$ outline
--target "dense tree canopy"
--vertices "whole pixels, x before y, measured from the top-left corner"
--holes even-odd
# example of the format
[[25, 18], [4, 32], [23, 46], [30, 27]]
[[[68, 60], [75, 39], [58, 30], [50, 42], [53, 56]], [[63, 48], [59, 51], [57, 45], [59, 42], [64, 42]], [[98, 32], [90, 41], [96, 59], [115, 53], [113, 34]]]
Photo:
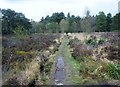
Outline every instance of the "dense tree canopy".
[[2, 15], [3, 13], [2, 20], [2, 33], [5, 34], [12, 34], [14, 29], [17, 27], [21, 26], [25, 28], [24, 29], [28, 30], [28, 32], [31, 27], [32, 29], [32, 26], [29, 20], [29, 19], [26, 18], [23, 13], [18, 13], [13, 10], [9, 9], [5, 10], [7, 9], [2, 9]]
[[99, 15], [96, 16], [96, 22], [97, 30], [95, 31], [100, 31], [105, 32], [107, 28], [106, 26], [107, 24], [106, 16], [104, 12], [99, 12]]
[[107, 15], [106, 21], [107, 19], [107, 25], [106, 23], [107, 31], [111, 31], [111, 29], [112, 25], [111, 27], [112, 21], [112, 16], [109, 12]]
[[109, 13], [106, 15], [103, 11], [99, 12], [99, 14], [95, 16], [91, 16], [90, 13], [90, 11], [86, 11], [86, 16], [82, 18], [79, 16], [71, 15], [69, 12], [66, 17], [65, 14], [62, 12], [58, 13], [58, 12], [52, 14], [51, 16], [48, 15], [44, 18], [43, 16], [39, 22], [31, 21], [25, 17], [23, 13], [19, 13], [14, 11], [15, 10], [7, 9], [2, 9], [2, 33], [5, 34], [12, 34], [16, 32], [17, 33], [23, 32], [23, 31], [27, 33], [50, 33], [73, 32], [95, 32], [118, 31], [120, 30], [120, 13], [117, 13], [115, 16], [111, 17], [113, 16]]
[[118, 13], [113, 17], [112, 30], [113, 31], [120, 31], [120, 13]]

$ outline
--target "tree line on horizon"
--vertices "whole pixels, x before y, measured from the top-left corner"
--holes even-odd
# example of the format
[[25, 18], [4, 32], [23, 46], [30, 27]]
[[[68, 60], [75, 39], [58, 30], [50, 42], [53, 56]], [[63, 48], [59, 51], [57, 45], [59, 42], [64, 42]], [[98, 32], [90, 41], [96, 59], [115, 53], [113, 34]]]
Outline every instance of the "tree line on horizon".
[[2, 9], [2, 33], [3, 35], [10, 34], [20, 34], [22, 35], [34, 33], [62, 33], [66, 32], [66, 33], [70, 32], [71, 33], [88, 32], [105, 32], [120, 31], [120, 13], [118, 13], [114, 16], [112, 17], [111, 13], [108, 13], [107, 15], [102, 11], [99, 12], [98, 15], [94, 16], [95, 15], [91, 16], [90, 14], [90, 12], [88, 9], [86, 12], [86, 16], [82, 18], [79, 16], [71, 15], [69, 12], [66, 17], [65, 14], [62, 12], [58, 13], [58, 12], [52, 14], [52, 16], [47, 15], [45, 18], [43, 16], [39, 22], [36, 22], [25, 17], [26, 16], [22, 13], [15, 12], [14, 10], [8, 9]]

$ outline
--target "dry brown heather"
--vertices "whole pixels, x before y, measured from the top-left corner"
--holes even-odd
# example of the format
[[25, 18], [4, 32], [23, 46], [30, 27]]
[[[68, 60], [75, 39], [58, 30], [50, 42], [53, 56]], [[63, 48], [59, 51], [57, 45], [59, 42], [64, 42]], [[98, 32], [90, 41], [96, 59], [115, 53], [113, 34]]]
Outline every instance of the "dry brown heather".
[[[51, 72], [50, 71], [51, 65], [52, 62], [49, 62], [49, 57], [55, 53], [60, 44], [61, 36], [62, 38], [61, 34], [43, 34], [39, 35], [35, 34], [28, 37], [23, 38], [9, 37], [3, 37], [3, 44], [2, 48], [3, 48], [2, 62], [3, 68], [2, 66], [3, 80], [3, 84], [8, 84], [23, 85], [27, 84], [32, 80], [36, 79], [40, 78], [38, 77], [39, 75], [38, 74], [44, 72], [47, 77], [47, 73]], [[39, 80], [41, 80], [39, 84], [43, 84], [42, 79]], [[44, 71], [39, 67], [43, 66], [44, 70]], [[51, 50], [50, 47], [51, 47], [53, 48]], [[55, 46], [53, 47], [51, 46]], [[37, 78], [36, 77], [37, 74]]]
[[[89, 40], [92, 36], [92, 40], [96, 40], [96, 43], [102, 38], [103, 40], [104, 38], [104, 43], [100, 45], [97, 44], [92, 45], [96, 48], [94, 48], [92, 49], [93, 53], [93, 57], [95, 57], [95, 55], [96, 55], [98, 59], [98, 57], [103, 57], [103, 58], [107, 56], [111, 56], [110, 55], [112, 56], [112, 53], [114, 56], [113, 51], [118, 52], [119, 52], [120, 37], [120, 33], [116, 32], [94, 32], [92, 33], [73, 33], [69, 34], [70, 38], [71, 39], [78, 38], [76, 39], [80, 40], [81, 43], [86, 44], [86, 40]], [[118, 58], [119, 54], [120, 53], [116, 54], [116, 60]], [[101, 51], [102, 54], [100, 54]], [[112, 57], [115, 58], [115, 56]], [[99, 55], [96, 54], [98, 54], [99, 52]]]
[[[84, 41], [86, 39], [89, 38], [91, 35], [93, 35], [99, 38], [99, 37], [104, 37], [109, 39], [111, 38], [111, 39], [114, 38], [114, 37], [116, 38], [117, 37], [117, 40], [120, 35], [118, 32], [92, 32], [92, 33], [70, 33], [70, 35], [69, 36], [71, 36], [71, 39], [75, 38], [75, 37], [78, 38], [79, 40]], [[115, 36], [117, 36], [115, 37]]]
[[79, 72], [80, 72], [80, 76], [79, 76], [81, 80], [78, 82], [81, 82], [83, 84], [107, 84], [114, 85], [119, 84], [120, 80], [120, 51], [119, 47], [120, 41], [120, 33], [116, 32], [101, 32], [97, 33], [98, 32], [94, 33], [75, 33], [69, 34], [70, 38], [70, 42], [69, 44], [71, 49], [71, 53], [74, 59], [78, 61], [80, 65]]

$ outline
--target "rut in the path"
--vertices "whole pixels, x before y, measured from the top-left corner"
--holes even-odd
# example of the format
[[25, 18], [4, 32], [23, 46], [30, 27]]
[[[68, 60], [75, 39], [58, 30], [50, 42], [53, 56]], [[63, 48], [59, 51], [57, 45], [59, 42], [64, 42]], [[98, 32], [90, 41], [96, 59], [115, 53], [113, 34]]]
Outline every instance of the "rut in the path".
[[61, 85], [65, 83], [63, 83], [64, 81], [65, 76], [64, 67], [64, 62], [61, 56], [59, 56], [56, 63], [56, 67], [55, 65], [56, 68], [54, 78], [55, 76], [55, 84], [57, 85], [61, 84]]
[[65, 70], [63, 58], [62, 54], [64, 45], [64, 40], [59, 48], [59, 50], [56, 63], [55, 66], [56, 70], [55, 68], [54, 80], [54, 84], [57, 85], [63, 85], [64, 84], [65, 74]]

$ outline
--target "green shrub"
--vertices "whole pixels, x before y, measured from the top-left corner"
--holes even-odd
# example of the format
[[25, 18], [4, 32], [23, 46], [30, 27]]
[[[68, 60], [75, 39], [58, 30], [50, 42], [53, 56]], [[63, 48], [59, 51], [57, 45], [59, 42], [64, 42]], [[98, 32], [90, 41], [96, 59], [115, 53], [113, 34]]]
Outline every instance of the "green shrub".
[[96, 44], [96, 40], [91, 38], [87, 40], [86, 39], [86, 44], [89, 45], [95, 45]]
[[98, 44], [103, 44], [105, 41], [105, 39], [101, 38], [100, 39], [98, 42]]
[[100, 40], [96, 40], [98, 39], [94, 36], [92, 36], [86, 40], [85, 43], [88, 45], [93, 45], [98, 44], [99, 45], [104, 43], [105, 41], [105, 39], [103, 38], [97, 38]]
[[28, 35], [28, 30], [27, 30], [22, 26], [17, 26], [13, 31], [16, 36], [20, 38], [24, 38], [24, 36]]
[[120, 80], [120, 65], [111, 63], [109, 63], [107, 67], [107, 72], [110, 77], [110, 78], [115, 79], [116, 79]]

